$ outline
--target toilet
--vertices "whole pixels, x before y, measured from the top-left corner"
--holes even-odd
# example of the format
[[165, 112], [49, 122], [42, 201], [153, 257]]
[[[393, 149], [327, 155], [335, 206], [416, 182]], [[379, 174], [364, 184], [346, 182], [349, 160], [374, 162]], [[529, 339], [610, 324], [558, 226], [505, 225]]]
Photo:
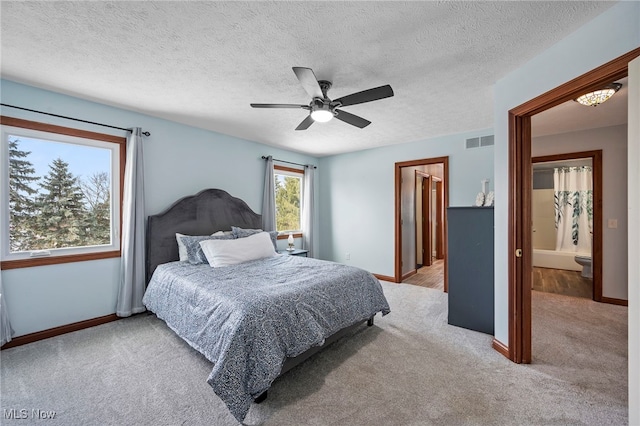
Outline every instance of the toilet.
[[592, 277], [592, 260], [590, 256], [575, 256], [574, 259], [578, 264], [582, 266], [582, 270], [581, 275], [582, 277], [591, 279]]

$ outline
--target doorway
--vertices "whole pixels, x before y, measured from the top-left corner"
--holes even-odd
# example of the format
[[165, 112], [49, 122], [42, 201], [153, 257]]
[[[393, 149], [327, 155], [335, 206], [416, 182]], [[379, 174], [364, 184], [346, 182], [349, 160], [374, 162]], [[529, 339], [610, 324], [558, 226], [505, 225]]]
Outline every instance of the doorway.
[[531, 349], [531, 284], [532, 254], [529, 248], [532, 247], [531, 206], [531, 193], [532, 179], [530, 171], [532, 163], [531, 152], [531, 116], [570, 100], [581, 94], [628, 76], [628, 63], [640, 55], [640, 47], [624, 55], [509, 111], [509, 183], [508, 266], [508, 274], [509, 344], [507, 348], [495, 339], [493, 347], [516, 363], [530, 363], [532, 358]]
[[[587, 296], [586, 289], [581, 288], [582, 284], [588, 283], [588, 298], [602, 303], [603, 255], [602, 242], [603, 204], [602, 183], [603, 177], [602, 150], [595, 150], [534, 157], [531, 159], [533, 167], [533, 191], [531, 199], [532, 221], [532, 262], [533, 268], [532, 289], [540, 290], [581, 297]], [[591, 264], [587, 271], [574, 261], [574, 252], [567, 257], [562, 251], [558, 251], [559, 245], [567, 245], [558, 242], [555, 216], [548, 222], [546, 215], [537, 212], [537, 207], [542, 208], [550, 190], [551, 194], [550, 203], [556, 204], [554, 196], [558, 189], [553, 187], [554, 170], [562, 170], [568, 167], [589, 168], [586, 172], [590, 174], [589, 183], [592, 189], [592, 196], [588, 203], [591, 207], [592, 215], [589, 232], [576, 232], [576, 241], [580, 237], [588, 237], [591, 243], [575, 242], [580, 247], [590, 246], [577, 251], [579, 254], [591, 258]], [[560, 277], [552, 283], [540, 283], [539, 275], [547, 275], [553, 282], [555, 277]], [[561, 271], [567, 270], [582, 271], [581, 275], [574, 274], [550, 272], [555, 269]], [[558, 215], [553, 209], [553, 205], [550, 214]], [[584, 208], [582, 214], [589, 214]], [[579, 230], [577, 222], [574, 229]], [[566, 285], [566, 281], [570, 281], [570, 286]], [[549, 190], [549, 182], [553, 189]], [[562, 279], [570, 276], [570, 280]], [[549, 284], [552, 288], [545, 288]]]
[[416, 256], [416, 269], [432, 266], [435, 261], [444, 259], [443, 242], [444, 238], [443, 213], [444, 215], [443, 178], [430, 174], [420, 170], [415, 170], [416, 188], [415, 192], [416, 196], [415, 200], [416, 212], [415, 218], [416, 226], [415, 238]]
[[[431, 268], [439, 267], [443, 291], [447, 291], [448, 287], [446, 248], [446, 208], [448, 204], [448, 157], [433, 158], [399, 162], [395, 164], [395, 266], [394, 281], [398, 283], [418, 273], [418, 265], [425, 267], [425, 259], [427, 264], [431, 262]], [[417, 247], [419, 240], [423, 246], [418, 254]], [[425, 189], [421, 190], [426, 179]], [[421, 202], [415, 202], [419, 197]], [[426, 211], [432, 214], [422, 214]], [[431, 255], [435, 250], [435, 256]], [[422, 221], [423, 215], [426, 220]]]

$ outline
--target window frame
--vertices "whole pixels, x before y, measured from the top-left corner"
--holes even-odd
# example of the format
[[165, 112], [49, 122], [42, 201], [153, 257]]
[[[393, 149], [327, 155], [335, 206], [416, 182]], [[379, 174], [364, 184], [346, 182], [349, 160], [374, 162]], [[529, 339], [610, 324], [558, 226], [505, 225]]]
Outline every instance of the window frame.
[[[301, 203], [300, 208], [300, 224], [302, 227], [302, 203], [304, 187], [304, 169], [301, 169], [274, 164], [274, 181], [276, 174], [282, 175], [286, 175], [298, 177], [301, 179], [300, 192], [300, 199]], [[287, 239], [290, 233], [292, 233], [294, 238], [300, 238], [304, 235], [301, 229], [300, 230], [278, 231], [277, 240]], [[278, 171], [284, 172], [286, 173], [278, 173]]]
[[[117, 136], [16, 118], [0, 115], [0, 125], [53, 134], [50, 139], [55, 140], [56, 135], [68, 136], [102, 142], [112, 143], [117, 145], [116, 151], [118, 159], [118, 175], [111, 177], [119, 180], [113, 185], [118, 191], [117, 197], [112, 197], [112, 203], [117, 200], [115, 212], [118, 218], [113, 221], [115, 228], [114, 242], [108, 247], [97, 246], [92, 251], [91, 246], [81, 247], [81, 253], [64, 254], [63, 249], [53, 249], [50, 256], [4, 259], [8, 256], [9, 194], [8, 188], [9, 160], [9, 152], [4, 129], [2, 129], [2, 141], [0, 145], [2, 152], [0, 156], [4, 169], [2, 178], [3, 196], [0, 202], [0, 225], [2, 229], [2, 239], [0, 239], [0, 270], [67, 263], [121, 257], [122, 221], [122, 207], [126, 153], [126, 138]], [[88, 142], [85, 146], [91, 146]]]

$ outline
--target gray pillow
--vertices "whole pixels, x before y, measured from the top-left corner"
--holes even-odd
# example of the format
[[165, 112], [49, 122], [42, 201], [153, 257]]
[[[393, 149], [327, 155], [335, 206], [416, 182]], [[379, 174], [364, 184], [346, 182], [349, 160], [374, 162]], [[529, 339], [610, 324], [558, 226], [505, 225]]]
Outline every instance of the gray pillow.
[[[260, 229], [245, 229], [233, 226], [232, 227], [232, 235], [236, 238], [242, 238], [247, 237], [254, 234], [262, 232], [267, 232]], [[275, 250], [277, 251], [277, 241], [278, 231], [268, 231], [270, 237]]]
[[[179, 260], [182, 261], [188, 261], [188, 256], [186, 250], [186, 248], [183, 243], [180, 237], [186, 236], [190, 236], [188, 235], [183, 234], [179, 233], [176, 233], [176, 238], [178, 246], [179, 256]], [[225, 235], [230, 235], [232, 231], [218, 231], [210, 235], [214, 236]]]
[[187, 260], [190, 264], [197, 264], [208, 263], [205, 255], [199, 243], [206, 240], [227, 240], [236, 238], [232, 234], [228, 235], [195, 236], [182, 235], [178, 237], [186, 250]]

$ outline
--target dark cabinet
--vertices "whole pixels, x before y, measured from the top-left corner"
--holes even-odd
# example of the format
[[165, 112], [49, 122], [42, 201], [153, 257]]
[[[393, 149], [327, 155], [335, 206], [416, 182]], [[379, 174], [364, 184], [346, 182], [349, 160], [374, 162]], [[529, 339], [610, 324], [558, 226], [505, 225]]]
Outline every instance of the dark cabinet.
[[494, 207], [448, 207], [447, 211], [448, 245], [448, 323], [457, 326], [494, 335]]

